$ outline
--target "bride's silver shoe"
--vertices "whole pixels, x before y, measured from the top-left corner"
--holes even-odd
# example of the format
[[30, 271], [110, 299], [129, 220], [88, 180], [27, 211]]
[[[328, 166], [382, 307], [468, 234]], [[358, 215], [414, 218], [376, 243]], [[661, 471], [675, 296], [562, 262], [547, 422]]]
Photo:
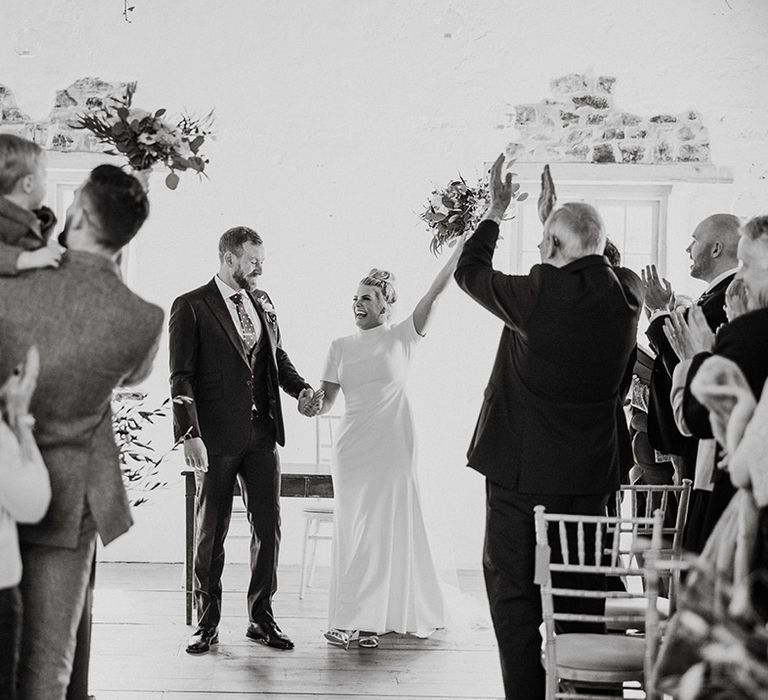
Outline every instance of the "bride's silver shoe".
[[342, 647], [346, 650], [348, 650], [350, 642], [357, 637], [358, 633], [357, 631], [348, 631], [337, 629], [330, 629], [324, 633], [324, 637], [330, 645]]

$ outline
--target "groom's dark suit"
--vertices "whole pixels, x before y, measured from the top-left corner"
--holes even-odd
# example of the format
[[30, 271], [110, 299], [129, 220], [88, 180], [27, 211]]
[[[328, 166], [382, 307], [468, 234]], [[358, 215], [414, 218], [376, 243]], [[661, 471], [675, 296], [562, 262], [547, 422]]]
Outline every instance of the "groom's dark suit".
[[261, 326], [259, 341], [249, 353], [234, 323], [216, 280], [174, 300], [169, 321], [171, 382], [171, 395], [190, 397], [193, 403], [174, 403], [174, 430], [176, 436], [201, 437], [208, 452], [208, 470], [198, 482], [197, 514], [198, 532], [195, 560], [195, 590], [199, 626], [215, 629], [219, 622], [221, 610], [221, 578], [224, 562], [224, 543], [230, 520], [235, 479], [239, 479], [251, 527], [251, 578], [248, 593], [249, 621], [260, 623], [273, 621], [271, 601], [277, 586], [276, 574], [280, 534], [279, 498], [280, 472], [276, 443], [284, 445], [284, 428], [279, 391], [280, 386], [293, 397], [309, 386], [297, 372], [282, 347], [277, 319], [267, 293], [258, 290], [248, 295], [244, 303], [253, 303]]
[[642, 283], [634, 273], [624, 268], [612, 268], [605, 257], [591, 254], [561, 267], [536, 264], [528, 275], [514, 276], [492, 270], [492, 258], [499, 232], [496, 223], [485, 219], [465, 245], [455, 275], [457, 282], [467, 293], [504, 322], [496, 358], [468, 454], [469, 465], [487, 477], [487, 525], [483, 565], [500, 654], [507, 698], [544, 698], [544, 676], [539, 656], [541, 611], [539, 592], [533, 581], [535, 541], [532, 507], [542, 503], [549, 511], [602, 514], [608, 494], [618, 487], [620, 459], [617, 432], [617, 406], [620, 388], [635, 342], [637, 323], [643, 300]]

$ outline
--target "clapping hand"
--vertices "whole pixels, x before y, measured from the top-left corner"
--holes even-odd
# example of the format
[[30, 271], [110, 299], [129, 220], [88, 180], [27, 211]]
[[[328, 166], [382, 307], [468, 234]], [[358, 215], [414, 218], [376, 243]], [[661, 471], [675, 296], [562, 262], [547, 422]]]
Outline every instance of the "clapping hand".
[[670, 281], [659, 277], [657, 269], [655, 265], [650, 265], [640, 272], [645, 291], [645, 305], [650, 312], [661, 310], [671, 309], [674, 301], [674, 296]]
[[672, 348], [677, 356], [681, 361], [692, 358], [696, 354], [690, 332], [683, 313], [679, 311], [673, 311], [664, 323], [664, 333], [669, 341]]
[[320, 390], [314, 391], [310, 388], [305, 388], [300, 392], [298, 399], [298, 409], [301, 414], [309, 417], [313, 417], [319, 414], [323, 405], [324, 391]]
[[550, 172], [549, 165], [545, 164], [541, 176], [541, 190], [538, 202], [538, 214], [541, 222], [543, 225], [556, 204], [556, 196], [554, 184]]
[[672, 311], [670, 315], [665, 321], [664, 332], [673, 349], [680, 360], [689, 359], [700, 352], [710, 351], [714, 343], [714, 336], [700, 306], [694, 306], [689, 309], [687, 322], [683, 311]]
[[710, 351], [714, 345], [715, 335], [710, 328], [702, 307], [695, 305], [690, 308], [687, 321], [688, 329], [693, 347], [695, 353]]
[[28, 349], [26, 359], [14, 369], [13, 373], [0, 389], [0, 404], [11, 428], [16, 431], [23, 426], [29, 426], [34, 422], [29, 413], [29, 409], [32, 397], [37, 384], [40, 362], [39, 353], [35, 345]]

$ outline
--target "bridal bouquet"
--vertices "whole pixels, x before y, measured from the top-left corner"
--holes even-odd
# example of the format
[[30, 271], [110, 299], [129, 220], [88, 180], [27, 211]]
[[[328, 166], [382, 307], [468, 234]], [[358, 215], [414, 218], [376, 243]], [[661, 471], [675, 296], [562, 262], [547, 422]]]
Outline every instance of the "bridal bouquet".
[[192, 170], [201, 175], [208, 161], [200, 152], [213, 122], [213, 111], [201, 119], [184, 116], [175, 124], [163, 118], [167, 110], [161, 108], [153, 113], [132, 106], [136, 83], [129, 83], [123, 100], [112, 98], [113, 105], [104, 105], [101, 109], [78, 115], [72, 127], [78, 129], [86, 129], [95, 135], [100, 141], [113, 147], [105, 152], [111, 155], [123, 154], [127, 157], [131, 168], [138, 172], [147, 171], [158, 162], [164, 164], [170, 171], [165, 180], [167, 187], [173, 190], [179, 185], [178, 171]]
[[[446, 187], [433, 190], [430, 200], [420, 217], [433, 232], [429, 247], [431, 252], [436, 255], [440, 254], [444, 246], [453, 247], [465, 233], [474, 231], [490, 204], [490, 194], [487, 180], [479, 180], [476, 186], [471, 187], [460, 174], [459, 179], [451, 181]], [[513, 198], [517, 201], [524, 201], [528, 195], [519, 191], [520, 185], [516, 183], [513, 186]]]

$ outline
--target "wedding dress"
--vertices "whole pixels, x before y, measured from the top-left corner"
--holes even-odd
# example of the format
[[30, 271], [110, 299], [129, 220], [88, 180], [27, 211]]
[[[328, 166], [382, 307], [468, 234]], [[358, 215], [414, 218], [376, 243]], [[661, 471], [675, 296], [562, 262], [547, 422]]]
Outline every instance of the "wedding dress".
[[412, 351], [421, 337], [416, 331], [412, 315], [396, 325], [386, 324], [332, 341], [322, 379], [341, 385], [346, 408], [337, 433], [332, 460], [335, 501], [335, 518], [329, 606], [329, 628], [370, 631], [381, 634], [392, 631], [424, 637], [445, 625], [445, 603], [425, 527], [417, 483], [417, 453], [413, 419], [405, 387]]

